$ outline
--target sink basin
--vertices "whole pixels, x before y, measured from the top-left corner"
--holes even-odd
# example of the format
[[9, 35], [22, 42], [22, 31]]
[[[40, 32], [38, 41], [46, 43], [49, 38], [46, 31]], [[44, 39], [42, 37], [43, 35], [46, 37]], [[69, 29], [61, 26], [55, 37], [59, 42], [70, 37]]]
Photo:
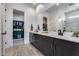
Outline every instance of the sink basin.
[[72, 37], [73, 33], [74, 32], [64, 32], [63, 36], [64, 35], [65, 36]]
[[56, 32], [49, 32], [48, 35], [58, 35], [58, 33]]

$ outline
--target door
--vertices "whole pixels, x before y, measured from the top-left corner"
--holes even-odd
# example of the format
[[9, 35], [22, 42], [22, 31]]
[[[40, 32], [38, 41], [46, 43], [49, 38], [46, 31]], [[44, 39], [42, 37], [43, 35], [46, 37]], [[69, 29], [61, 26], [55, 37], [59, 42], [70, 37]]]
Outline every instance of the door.
[[4, 18], [6, 18], [5, 14], [6, 12], [5, 7], [5, 3], [0, 4], [2, 5], [2, 8], [1, 13], [2, 11], [1, 16], [1, 31], [2, 35], [1, 33], [2, 43], [1, 41], [2, 47], [2, 55], [5, 55], [5, 45], [7, 44], [6, 39], [6, 19]]
[[4, 55], [5, 49], [4, 50], [4, 45], [5, 33], [6, 35], [5, 30], [5, 5], [6, 4], [2, 3], [0, 5], [0, 55]]

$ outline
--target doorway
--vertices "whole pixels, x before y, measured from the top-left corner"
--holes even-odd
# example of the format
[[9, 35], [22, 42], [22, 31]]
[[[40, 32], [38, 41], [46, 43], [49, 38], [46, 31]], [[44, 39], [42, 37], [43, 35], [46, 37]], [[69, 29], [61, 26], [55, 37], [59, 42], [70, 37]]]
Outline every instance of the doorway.
[[13, 43], [14, 45], [23, 44], [24, 42], [24, 12], [17, 10], [14, 9], [13, 12]]

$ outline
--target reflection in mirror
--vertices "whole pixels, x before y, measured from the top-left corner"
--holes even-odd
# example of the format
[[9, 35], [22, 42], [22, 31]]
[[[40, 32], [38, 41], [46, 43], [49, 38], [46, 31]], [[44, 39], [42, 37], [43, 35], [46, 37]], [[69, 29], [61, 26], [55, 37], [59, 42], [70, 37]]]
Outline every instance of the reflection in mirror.
[[79, 32], [79, 9], [75, 9], [75, 10], [68, 12], [65, 13], [66, 20], [65, 21], [65, 30], [68, 32]]
[[48, 31], [47, 24], [47, 17], [43, 17], [43, 31]]
[[60, 31], [63, 32], [65, 31], [65, 25], [64, 20], [65, 22], [65, 17], [59, 17], [58, 21], [59, 20], [58, 30], [62, 30]]

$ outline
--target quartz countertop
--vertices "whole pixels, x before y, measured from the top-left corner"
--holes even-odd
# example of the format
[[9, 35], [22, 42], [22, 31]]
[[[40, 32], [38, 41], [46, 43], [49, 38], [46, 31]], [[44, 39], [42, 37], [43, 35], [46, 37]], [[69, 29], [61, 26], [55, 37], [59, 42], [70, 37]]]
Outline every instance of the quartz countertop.
[[30, 31], [31, 33], [38, 34], [45, 36], [53, 37], [54, 38], [58, 38], [64, 40], [70, 41], [74, 42], [79, 43], [79, 38], [73, 37], [68, 35], [64, 35], [62, 36], [57, 34], [59, 33], [55, 32], [47, 32], [49, 33], [45, 32], [38, 32]]

